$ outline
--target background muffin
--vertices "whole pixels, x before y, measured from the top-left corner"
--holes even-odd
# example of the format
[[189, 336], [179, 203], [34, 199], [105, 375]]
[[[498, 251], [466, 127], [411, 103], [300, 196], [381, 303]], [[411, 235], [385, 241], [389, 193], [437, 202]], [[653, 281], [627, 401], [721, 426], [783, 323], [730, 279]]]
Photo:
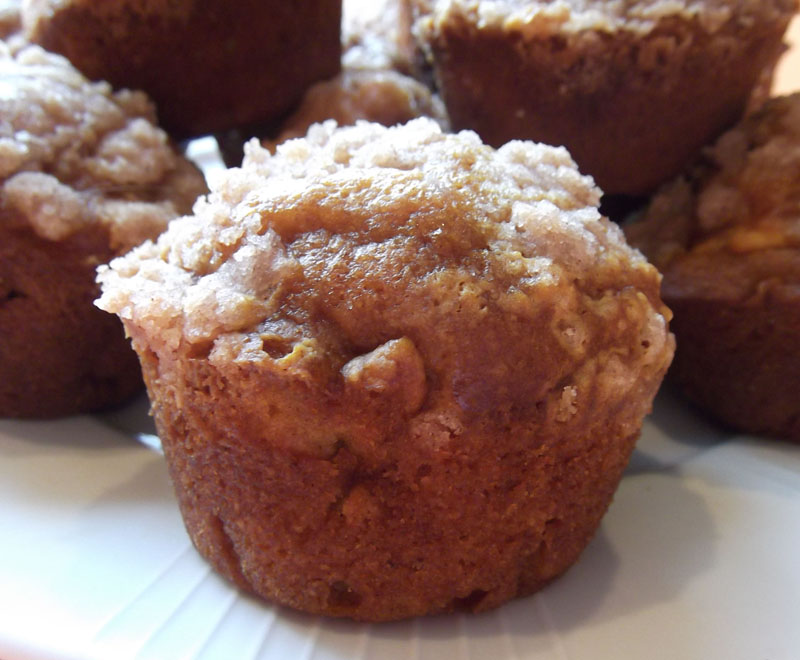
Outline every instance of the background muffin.
[[[428, 85], [413, 77], [415, 52], [410, 25], [410, 8], [400, 0], [384, 0], [366, 2], [362, 0], [344, 0], [342, 7], [342, 71], [333, 78], [316, 83], [308, 89], [299, 105], [263, 143], [269, 150], [287, 139], [304, 136], [311, 124], [333, 119], [341, 126], [352, 125], [360, 119], [391, 126], [424, 116], [433, 118], [447, 131], [449, 125], [443, 103]], [[225, 161], [232, 165], [241, 164], [243, 140], [223, 140]]]
[[488, 142], [498, 146], [510, 139], [525, 138], [567, 146], [582, 171], [593, 175], [604, 193], [642, 195], [681, 171], [699, 150], [741, 117], [755, 88], [759, 95], [766, 87], [764, 82], [784, 47], [781, 39], [797, 4], [796, 0], [640, 0], [626, 3], [603, 0], [563, 0], [556, 2], [509, 0], [491, 2], [476, 0], [410, 0], [417, 17], [414, 29], [433, 69], [454, 128], [473, 128]]
[[304, 0], [300, 2], [241, 0], [234, 2], [223, 0], [126, 0], [109, 2], [102, 0], [24, 0], [23, 22], [28, 39], [65, 56], [90, 79], [110, 81], [115, 87], [143, 89], [155, 100], [161, 125], [178, 137], [221, 131], [247, 124], [266, 124], [280, 118], [298, 103], [305, 89], [315, 81], [335, 75], [339, 69], [341, 0]]
[[61, 57], [31, 46], [12, 56], [0, 42], [0, 178], [0, 374], [0, 416], [53, 416], [92, 410], [119, 403], [141, 387], [140, 367], [117, 319], [95, 308], [95, 267], [146, 239], [157, 236], [173, 216], [188, 211], [197, 196], [206, 190], [202, 175], [171, 147], [164, 132], [153, 125], [154, 109], [143, 94], [130, 92], [112, 94], [107, 84], [91, 84]]
[[340, 126], [355, 124], [359, 120], [365, 120], [389, 126], [405, 123], [415, 118], [426, 116], [434, 119], [446, 130], [449, 126], [441, 99], [426, 86], [411, 77], [389, 69], [364, 69], [345, 67], [340, 74], [331, 80], [315, 84], [307, 92], [299, 108], [283, 122], [279, 133], [275, 139], [264, 141], [264, 145], [271, 149], [285, 140], [304, 136], [311, 125], [333, 118]]
[[641, 221], [625, 228], [630, 240], [650, 257], [664, 274], [663, 297], [675, 314], [673, 325], [678, 341], [678, 352], [671, 372], [691, 399], [722, 421], [738, 430], [771, 434], [800, 441], [800, 268], [800, 94], [773, 99], [762, 110], [722, 136], [688, 175], [665, 187], [655, 198]]
[[281, 144], [275, 156], [251, 142], [242, 170], [231, 170], [193, 216], [174, 222], [156, 244], [146, 244], [103, 269], [100, 306], [121, 316], [140, 355], [157, 424], [188, 531], [200, 552], [226, 577], [266, 598], [307, 611], [376, 621], [455, 609], [483, 610], [540, 587], [572, 565], [594, 532], [608, 505], [673, 351], [656, 272], [596, 210], [600, 192], [578, 172], [564, 149], [512, 142], [496, 152], [471, 133], [445, 136], [432, 120], [418, 119], [400, 127], [315, 125], [306, 138]]

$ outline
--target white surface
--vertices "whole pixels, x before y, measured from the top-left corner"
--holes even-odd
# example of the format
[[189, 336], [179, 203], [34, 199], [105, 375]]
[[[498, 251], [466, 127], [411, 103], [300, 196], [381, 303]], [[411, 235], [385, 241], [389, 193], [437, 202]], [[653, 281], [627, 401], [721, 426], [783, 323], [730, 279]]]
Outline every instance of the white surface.
[[63, 658], [197, 658], [295, 660], [415, 659], [422, 660], [498, 659], [597, 660], [657, 659], [798, 660], [800, 650], [800, 447], [768, 440], [724, 435], [695, 416], [667, 393], [662, 393], [602, 528], [577, 565], [542, 592], [483, 615], [452, 615], [391, 624], [367, 625], [304, 616], [245, 597], [216, 576], [192, 548], [183, 527], [162, 457], [134, 440], [136, 430], [147, 431], [146, 404], [140, 401], [118, 416], [76, 418], [55, 422], [0, 422], [0, 657], [4, 660]]

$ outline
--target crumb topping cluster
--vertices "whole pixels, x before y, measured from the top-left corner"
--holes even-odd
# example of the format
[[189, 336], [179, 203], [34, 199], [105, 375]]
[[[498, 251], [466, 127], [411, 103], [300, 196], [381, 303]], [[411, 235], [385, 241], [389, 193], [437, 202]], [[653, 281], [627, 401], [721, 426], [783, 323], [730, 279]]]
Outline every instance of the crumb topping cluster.
[[160, 232], [171, 218], [188, 211], [195, 198], [205, 190], [202, 175], [171, 146], [165, 133], [155, 126], [154, 108], [143, 93], [125, 91], [113, 92], [108, 84], [89, 82], [63, 58], [32, 45], [13, 54], [0, 42], [0, 191], [5, 205], [27, 221], [37, 234], [49, 240], [61, 240], [86, 226], [97, 222], [109, 228], [111, 247], [121, 252]]
[[[237, 366], [284, 374], [328, 391], [356, 389], [391, 398], [412, 417], [425, 399], [431, 407], [411, 424], [440, 427], [445, 441], [457, 434], [458, 418], [446, 403], [431, 405], [430, 397], [457, 401], [459, 409], [475, 412], [546, 399], [555, 423], [569, 421], [582, 406], [615, 405], [665, 367], [673, 352], [656, 271], [597, 210], [600, 193], [590, 178], [581, 175], [565, 149], [514, 141], [495, 151], [472, 133], [444, 134], [432, 119], [418, 119], [392, 129], [365, 122], [339, 129], [334, 122], [313, 125], [307, 137], [282, 143], [274, 155], [251, 141], [242, 168], [229, 170], [189, 216], [174, 221], [156, 243], [148, 242], [101, 269], [102, 296], [97, 305], [122, 317], [139, 350], [147, 349], [168, 363], [181, 355], [204, 356], [222, 372]], [[332, 442], [330, 433], [321, 431], [321, 444]], [[307, 434], [296, 441], [314, 444]]]
[[601, 220], [596, 207], [601, 192], [577, 170], [565, 149], [515, 141], [496, 151], [482, 144], [473, 132], [445, 135], [434, 121], [420, 118], [403, 127], [385, 128], [363, 122], [354, 127], [338, 129], [333, 121], [313, 126], [307, 139], [289, 140], [272, 155], [255, 142], [248, 144], [243, 167], [230, 170], [190, 216], [172, 224], [156, 244], [147, 244], [115, 262], [102, 276], [107, 288], [101, 303], [110, 310], [136, 316], [152, 305], [163, 305], [169, 316], [177, 316], [185, 338], [210, 339], [222, 332], [251, 328], [271, 313], [271, 291], [303, 269], [291, 246], [312, 233], [378, 245], [422, 230], [408, 221], [426, 218], [427, 240], [441, 244], [441, 265], [454, 264], [474, 250], [504, 255], [506, 270], [528, 286], [547, 286], [563, 268], [580, 278], [603, 264], [631, 260], [635, 268], [648, 268], [642, 256], [628, 249], [620, 231]]
[[800, 94], [771, 99], [765, 107], [726, 133], [704, 152], [704, 158], [691, 175], [692, 181], [680, 179], [664, 188], [654, 199], [644, 221], [630, 226], [629, 235], [660, 268], [665, 268], [676, 258], [690, 252], [700, 255], [718, 253], [753, 255], [771, 250], [800, 250], [800, 104]]

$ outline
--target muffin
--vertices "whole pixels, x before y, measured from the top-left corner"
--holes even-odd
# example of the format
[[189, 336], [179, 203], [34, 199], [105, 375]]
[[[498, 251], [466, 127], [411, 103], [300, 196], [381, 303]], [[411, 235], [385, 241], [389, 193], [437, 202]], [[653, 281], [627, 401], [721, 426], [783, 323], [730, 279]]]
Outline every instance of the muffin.
[[307, 0], [300, 2], [241, 0], [237, 2], [186, 0], [23, 0], [23, 23], [28, 39], [65, 56], [90, 79], [110, 81], [114, 86], [145, 90], [155, 101], [162, 126], [178, 137], [220, 132], [243, 125], [272, 123], [291, 110], [311, 83], [334, 75], [339, 71], [341, 0]]
[[596, 210], [600, 191], [578, 172], [565, 149], [513, 141], [496, 152], [470, 131], [446, 136], [430, 118], [391, 128], [365, 122], [343, 128], [327, 122], [269, 152], [250, 142], [241, 170], [231, 170], [192, 216], [175, 221], [155, 244], [145, 244], [101, 270], [101, 307], [121, 316], [141, 360], [157, 425], [187, 528], [199, 551], [227, 578], [267, 599], [305, 611], [365, 620], [387, 620], [458, 609], [484, 610], [540, 588], [574, 563], [605, 512], [673, 352], [657, 273]]
[[297, 110], [283, 123], [280, 132], [274, 140], [267, 140], [262, 143], [271, 150], [278, 144], [288, 139], [304, 136], [312, 124], [334, 118], [339, 126], [352, 125], [359, 120], [365, 120], [389, 126], [405, 123], [415, 118], [424, 116], [433, 118], [446, 130], [449, 125], [441, 99], [427, 87], [411, 77], [389, 69], [362, 69], [347, 67], [334, 79], [316, 84], [309, 89]]
[[698, 151], [741, 117], [754, 90], [759, 95], [783, 48], [782, 37], [797, 4], [796, 0], [569, 0], [524, 2], [520, 0], [410, 0], [415, 12], [414, 32], [433, 69], [454, 129], [472, 128], [495, 146], [520, 137], [567, 146], [582, 171], [592, 175], [605, 194], [645, 195], [686, 167]]
[[112, 92], [107, 84], [91, 84], [62, 58], [30, 45], [13, 56], [0, 41], [0, 76], [4, 93], [0, 94], [0, 369], [0, 417], [50, 417], [94, 410], [117, 404], [143, 388], [139, 367], [118, 319], [94, 307], [96, 266], [161, 233], [170, 218], [189, 211], [195, 198], [206, 190], [201, 172], [175, 152], [164, 132], [154, 126], [154, 108], [141, 92]]
[[769, 434], [800, 442], [800, 282], [800, 94], [772, 99], [764, 108], [721, 137], [687, 175], [662, 188], [640, 221], [625, 228], [630, 241], [644, 251], [663, 273], [663, 297], [675, 314], [673, 328], [679, 345], [671, 373], [691, 400], [733, 429], [759, 434]]

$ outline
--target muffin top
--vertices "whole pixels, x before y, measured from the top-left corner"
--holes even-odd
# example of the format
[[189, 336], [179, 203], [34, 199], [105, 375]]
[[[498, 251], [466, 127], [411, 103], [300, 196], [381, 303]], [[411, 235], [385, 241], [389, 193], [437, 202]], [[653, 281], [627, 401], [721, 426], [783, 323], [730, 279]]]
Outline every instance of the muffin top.
[[138, 350], [148, 349], [167, 362], [177, 354], [206, 357], [221, 370], [249, 366], [317, 386], [326, 396], [347, 387], [376, 392], [403, 391], [396, 406], [410, 414], [426, 403], [440, 415], [451, 405], [466, 414], [527, 409], [551, 396], [551, 415], [569, 417], [578, 397], [605, 404], [631, 393], [642, 371], [660, 372], [672, 353], [656, 272], [597, 211], [600, 191], [580, 174], [565, 149], [514, 141], [495, 151], [470, 131], [446, 136], [432, 119], [422, 118], [391, 128], [365, 122], [341, 129], [332, 121], [312, 126], [306, 138], [284, 142], [273, 155], [251, 141], [241, 169], [230, 170], [208, 197], [196, 205], [194, 215], [174, 221], [156, 243], [146, 243], [100, 271], [103, 294], [97, 305], [122, 317]]
[[800, 94], [771, 99], [763, 108], [723, 135], [705, 151], [702, 159], [687, 175], [664, 187], [653, 200], [642, 220], [626, 228], [627, 235], [665, 274], [665, 289], [672, 295], [707, 295], [726, 298], [742, 298], [751, 295], [767, 281], [795, 286], [800, 282]]
[[153, 106], [142, 92], [113, 92], [108, 84], [90, 82], [61, 57], [31, 45], [13, 54], [0, 42], [0, 195], [13, 214], [5, 214], [6, 221], [27, 222], [40, 237], [59, 241], [92, 224], [100, 224], [109, 231], [111, 248], [120, 253], [159, 233], [173, 217], [189, 211], [194, 200], [206, 190], [202, 174], [173, 148], [164, 132], [156, 126]]
[[421, 0], [418, 4], [429, 7], [436, 22], [459, 18], [475, 24], [481, 28], [498, 28], [512, 32], [520, 32], [527, 36], [544, 36], [556, 33], [575, 33], [587, 30], [605, 32], [623, 30], [648, 34], [664, 19], [675, 18], [695, 22], [709, 33], [714, 33], [733, 17], [739, 20], [749, 16], [758, 16], [764, 19], [773, 20], [797, 10], [796, 0], [564, 0], [529, 2], [525, 0]]

